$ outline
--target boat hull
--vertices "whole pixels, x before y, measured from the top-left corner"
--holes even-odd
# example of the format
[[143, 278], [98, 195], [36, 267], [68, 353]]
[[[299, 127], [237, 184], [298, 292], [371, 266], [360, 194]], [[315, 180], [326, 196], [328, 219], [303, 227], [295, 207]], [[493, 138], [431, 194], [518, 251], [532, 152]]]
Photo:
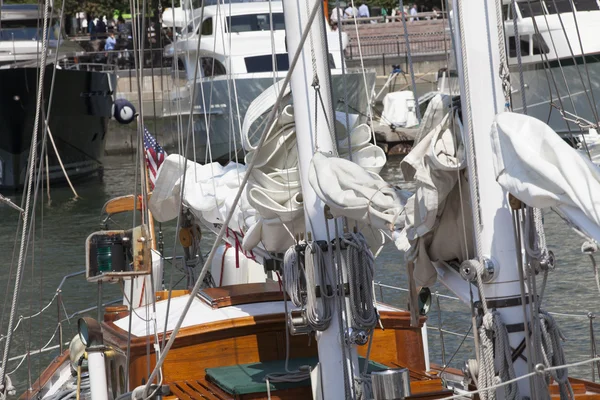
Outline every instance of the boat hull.
[[[213, 161], [225, 161], [231, 159], [233, 155], [242, 153], [240, 133], [244, 117], [249, 106], [258, 96], [274, 83], [273, 74], [246, 74], [233, 77], [229, 82], [225, 79], [205, 79], [196, 83], [192, 122], [195, 142], [189, 148], [188, 157], [202, 163]], [[347, 102], [349, 113], [359, 114], [358, 120], [364, 122], [367, 118], [367, 111], [369, 107], [369, 98], [374, 88], [376, 76], [374, 72], [348, 72], [345, 77], [338, 71], [332, 71], [333, 106], [335, 110], [345, 112]], [[179, 126], [185, 140], [189, 124], [190, 110], [190, 90], [172, 92], [179, 98], [163, 109], [163, 117], [167, 119], [168, 130], [176, 133]], [[284, 75], [279, 73], [274, 79], [281, 80]], [[195, 158], [192, 152], [192, 148], [195, 148]]]
[[[584, 67], [582, 57], [576, 57], [577, 64], [571, 58], [550, 62], [550, 68], [546, 71], [542, 63], [531, 63], [523, 64], [523, 82], [525, 86], [525, 98], [527, 109], [527, 114], [545, 122], [559, 134], [579, 134], [580, 130], [578, 125], [573, 122], [567, 122], [556, 107], [552, 107], [552, 103], [570, 113], [593, 123], [598, 123], [592, 107], [596, 107], [600, 97], [600, 54], [586, 55]], [[514, 112], [523, 112], [520, 78], [517, 66], [511, 66], [511, 78], [513, 93], [512, 99]], [[589, 82], [586, 70], [586, 66], [589, 73]], [[575, 117], [566, 115], [568, 118], [575, 119]]]
[[[70, 178], [76, 179], [95, 174], [101, 170], [105, 139], [112, 108], [114, 80], [111, 74], [100, 72], [57, 69], [55, 73], [55, 86], [49, 125], [58, 152]], [[39, 68], [15, 68], [13, 69], [0, 69], [0, 190], [21, 189], [26, 182], [27, 166], [36, 111], [36, 97]], [[57, 182], [65, 179], [54, 150], [48, 140], [48, 176], [51, 182]], [[45, 111], [47, 112], [54, 69], [49, 65], [46, 69], [44, 91]], [[40, 125], [38, 133], [38, 152], [41, 148], [43, 120], [40, 116]]]

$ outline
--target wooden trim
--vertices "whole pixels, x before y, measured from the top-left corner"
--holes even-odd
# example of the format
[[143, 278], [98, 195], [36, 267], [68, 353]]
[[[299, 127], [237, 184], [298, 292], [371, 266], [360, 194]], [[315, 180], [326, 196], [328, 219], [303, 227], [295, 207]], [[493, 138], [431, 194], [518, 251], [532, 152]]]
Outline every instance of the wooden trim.
[[[155, 298], [157, 302], [161, 301], [165, 301], [168, 300], [169, 295], [169, 291], [167, 290], [163, 290], [165, 291], [156, 291], [155, 294]], [[187, 295], [191, 292], [190, 291], [186, 289], [182, 289], [180, 290], [172, 290], [171, 293], [171, 299], [182, 296]]]
[[265, 282], [263, 283], [254, 283], [239, 285], [234, 285], [211, 288], [207, 288], [200, 291], [198, 297], [213, 308], [218, 308], [235, 305], [275, 301], [284, 301], [283, 293], [278, 282]]
[[[219, 321], [182, 328], [179, 332], [178, 338], [173, 347], [183, 347], [191, 344], [219, 339], [228, 338], [269, 331], [285, 329], [285, 317], [283, 313], [244, 317]], [[410, 327], [410, 314], [406, 312], [382, 311], [379, 316], [384, 329], [407, 330], [419, 330], [426, 319], [421, 316], [418, 327]], [[102, 324], [106, 342], [115, 345], [123, 350], [127, 348], [128, 335], [126, 331], [118, 327], [112, 322], [107, 322]], [[146, 354], [146, 337], [139, 337], [131, 336], [131, 355]], [[422, 342], [413, 344], [422, 347]], [[159, 339], [162, 340], [163, 334], [159, 333]], [[167, 340], [170, 336], [171, 332], [167, 332]]]
[[68, 348], [63, 353], [57, 356], [51, 363], [42, 373], [32, 386], [32, 388], [27, 390], [21, 395], [19, 399], [22, 400], [37, 399], [37, 394], [63, 365], [66, 362], [70, 362], [70, 353]]

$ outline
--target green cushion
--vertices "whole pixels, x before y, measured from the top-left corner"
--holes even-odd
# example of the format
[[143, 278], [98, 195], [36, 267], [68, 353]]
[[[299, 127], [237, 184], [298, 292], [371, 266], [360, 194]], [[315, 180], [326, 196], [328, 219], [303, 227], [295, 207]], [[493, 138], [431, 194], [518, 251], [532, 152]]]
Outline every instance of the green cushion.
[[[272, 361], [215, 368], [206, 368], [206, 375], [210, 381], [214, 383], [227, 393], [237, 395], [266, 392], [266, 385], [265, 378], [267, 374], [285, 372], [285, 360], [276, 360]], [[302, 366], [309, 365], [312, 369], [318, 362], [318, 358], [313, 357], [309, 358], [304, 358], [290, 359], [288, 363], [288, 370], [293, 371], [297, 370]], [[270, 382], [270, 391], [310, 386], [310, 378], [299, 382], [280, 382], [274, 383]], [[369, 360], [368, 372], [385, 370], [387, 367], [381, 364]], [[365, 359], [360, 356], [359, 364], [362, 371]]]

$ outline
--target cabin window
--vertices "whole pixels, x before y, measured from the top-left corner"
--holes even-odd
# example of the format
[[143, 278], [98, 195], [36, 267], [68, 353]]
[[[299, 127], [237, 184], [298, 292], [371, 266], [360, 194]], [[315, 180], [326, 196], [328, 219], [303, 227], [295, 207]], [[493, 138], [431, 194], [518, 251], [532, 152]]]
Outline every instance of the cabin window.
[[184, 34], [194, 32], [197, 30], [199, 21], [197, 20], [199, 19], [193, 19], [182, 32]]
[[541, 34], [536, 33], [532, 35], [532, 47], [533, 55], [545, 54], [549, 53], [549, 48], [546, 43]]
[[550, 0], [548, 1], [547, 2], [547, 6], [549, 14], [552, 14], [572, 12], [571, 0]]
[[600, 8], [598, 3], [597, 0], [574, 0], [574, 4], [577, 11], [598, 11]]
[[539, 1], [529, 1], [525, 2], [521, 2], [517, 3], [520, 11], [522, 18], [529, 18], [533, 16], [539, 16], [544, 15], [544, 11], [543, 4]]
[[[248, 73], [270, 72], [274, 72], [272, 55], [264, 55], [258, 56], [246, 57], [244, 60], [246, 65], [246, 69]], [[275, 61], [276, 71], [288, 71], [289, 67], [289, 59], [287, 54], [277, 54]], [[329, 54], [328, 60], [330, 69], [335, 69], [335, 62], [332, 54]]]
[[[530, 52], [529, 49], [529, 36], [521, 36], [519, 37], [521, 56], [523, 57], [528, 56]], [[509, 44], [509, 57], [513, 58], [517, 58], [517, 53], [516, 40], [514, 36], [509, 36], [508, 40]]]
[[201, 35], [205, 35], [208, 36], [213, 35], [213, 19], [212, 17], [204, 20], [201, 27]]
[[[0, 41], [39, 40], [42, 36], [42, 22], [35, 19], [29, 20], [2, 20], [0, 34]], [[61, 37], [56, 23], [55, 26], [48, 29], [50, 40], [55, 40]]]
[[[227, 18], [227, 31], [235, 33], [258, 31], [266, 31], [270, 30], [271, 17], [269, 13], [264, 13], [260, 14], [255, 14], [231, 16], [232, 17]], [[285, 25], [283, 13], [272, 13], [273, 26], [273, 30], [285, 30]]]
[[201, 61], [202, 75], [204, 77], [211, 77], [215, 76], [224, 75], [227, 73], [225, 67], [221, 62], [214, 58], [208, 57], [202, 57]]
[[[246, 57], [244, 60], [246, 65], [246, 69], [248, 73], [269, 72], [274, 72], [273, 63], [273, 59], [272, 55], [263, 55], [259, 56]], [[276, 71], [287, 71], [289, 68], [289, 60], [287, 54], [277, 54], [275, 58], [275, 67]]]

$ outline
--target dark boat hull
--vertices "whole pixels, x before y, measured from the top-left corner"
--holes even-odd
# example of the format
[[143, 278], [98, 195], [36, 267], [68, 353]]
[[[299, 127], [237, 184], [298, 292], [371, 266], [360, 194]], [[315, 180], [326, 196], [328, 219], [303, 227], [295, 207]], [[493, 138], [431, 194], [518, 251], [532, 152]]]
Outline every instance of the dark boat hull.
[[[57, 69], [49, 125], [59, 154], [70, 178], [76, 179], [95, 174], [101, 170], [104, 147], [112, 106], [112, 90], [115, 78], [107, 73], [99, 72]], [[0, 190], [21, 189], [26, 182], [27, 166], [36, 112], [36, 91], [38, 79], [38, 68], [17, 68], [13, 69], [0, 69]], [[48, 140], [48, 170], [51, 183], [65, 179], [54, 150]], [[44, 89], [44, 100], [46, 112], [50, 96], [50, 88], [54, 69], [50, 65], [46, 70]], [[38, 150], [41, 149], [43, 121], [40, 117], [40, 127], [38, 133]]]

